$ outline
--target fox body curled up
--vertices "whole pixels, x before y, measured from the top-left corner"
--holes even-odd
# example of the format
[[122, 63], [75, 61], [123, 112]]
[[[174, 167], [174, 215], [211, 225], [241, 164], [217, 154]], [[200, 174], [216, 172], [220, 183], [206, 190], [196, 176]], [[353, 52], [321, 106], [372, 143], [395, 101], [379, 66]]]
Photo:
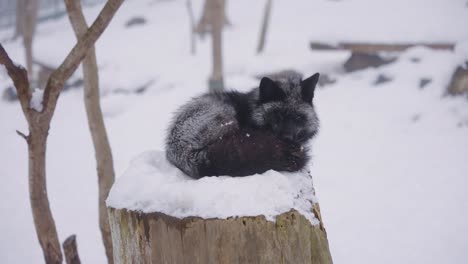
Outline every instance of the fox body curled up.
[[274, 80], [265, 77], [261, 79], [260, 86], [247, 93], [242, 93], [233, 91], [227, 92], [208, 93], [193, 99], [179, 109], [169, 129], [166, 141], [166, 156], [171, 163], [193, 178], [218, 175], [243, 176], [261, 173], [271, 169], [279, 171], [297, 171], [303, 169], [308, 160], [306, 144], [318, 131], [319, 123], [313, 104], [314, 91], [319, 77], [318, 73], [302, 81], [298, 76]]

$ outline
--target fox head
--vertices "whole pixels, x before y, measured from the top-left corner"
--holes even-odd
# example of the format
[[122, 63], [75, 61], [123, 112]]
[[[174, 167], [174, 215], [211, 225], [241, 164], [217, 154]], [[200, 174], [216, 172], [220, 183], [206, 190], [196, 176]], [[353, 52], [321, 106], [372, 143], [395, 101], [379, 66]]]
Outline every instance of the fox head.
[[253, 110], [253, 121], [256, 126], [270, 130], [284, 140], [294, 143], [303, 144], [313, 137], [317, 133], [319, 126], [319, 121], [315, 111], [313, 103], [314, 93], [319, 77], [319, 73], [317, 73], [304, 80], [298, 78], [280, 79], [275, 81], [267, 77], [262, 78], [258, 90], [256, 105]]

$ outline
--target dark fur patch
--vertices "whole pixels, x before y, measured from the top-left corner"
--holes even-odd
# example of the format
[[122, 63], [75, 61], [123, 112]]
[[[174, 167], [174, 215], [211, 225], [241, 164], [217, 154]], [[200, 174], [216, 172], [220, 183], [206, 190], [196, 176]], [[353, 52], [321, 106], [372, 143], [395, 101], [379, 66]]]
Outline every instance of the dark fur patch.
[[239, 123], [240, 126], [247, 126], [250, 122], [251, 111], [252, 112], [251, 106], [249, 103], [249, 95], [244, 93], [234, 92], [226, 92], [227, 97], [230, 99], [230, 104], [235, 108], [236, 112], [236, 118]]
[[222, 139], [210, 145], [204, 150], [207, 154], [207, 162], [199, 166], [199, 175], [208, 176], [224, 175], [239, 176], [246, 176], [264, 172], [271, 169], [279, 171], [297, 171], [304, 168], [308, 160], [307, 151], [299, 145], [288, 143], [280, 139], [271, 132], [263, 130], [242, 130], [237, 133]]

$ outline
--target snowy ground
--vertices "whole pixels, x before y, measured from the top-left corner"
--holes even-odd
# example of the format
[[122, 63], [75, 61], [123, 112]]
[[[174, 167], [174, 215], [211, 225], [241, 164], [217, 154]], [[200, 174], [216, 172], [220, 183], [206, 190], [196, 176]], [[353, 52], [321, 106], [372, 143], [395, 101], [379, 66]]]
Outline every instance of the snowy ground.
[[[274, 1], [272, 20], [265, 53], [257, 57], [255, 50], [264, 1], [229, 0], [228, 15], [233, 25], [224, 35], [225, 75], [227, 86], [245, 91], [257, 84], [253, 75], [292, 67], [308, 75], [317, 72], [328, 73], [338, 78], [337, 82], [316, 91], [316, 106], [322, 122], [322, 130], [313, 143], [313, 164], [311, 169], [335, 263], [468, 263], [468, 250], [468, 104], [467, 98], [445, 96], [445, 88], [455, 67], [464, 59], [461, 53], [414, 48], [400, 55], [396, 63], [380, 68], [342, 75], [340, 66], [349, 54], [312, 52], [307, 48], [310, 40], [330, 41], [347, 40], [378, 41], [452, 41], [458, 43], [468, 42], [468, 8], [465, 0], [412, 0], [374, 1], [370, 0], [312, 1]], [[189, 56], [189, 25], [184, 1], [127, 0], [96, 46], [103, 94], [102, 102], [113, 151], [117, 175], [121, 174], [137, 154], [150, 149], [162, 149], [166, 127], [173, 111], [190, 97], [205, 90], [207, 77], [211, 69], [209, 39], [199, 42], [196, 56]], [[47, 160], [49, 197], [61, 241], [74, 232], [78, 235], [79, 251], [83, 263], [104, 263], [105, 259], [97, 222], [97, 185], [94, 156], [85, 116], [81, 89], [62, 94], [50, 130]], [[0, 263], [42, 263], [42, 255], [34, 231], [28, 197], [26, 145], [14, 130], [26, 131], [26, 125], [18, 104], [0, 100], [0, 208], [2, 215], [0, 226]], [[64, 18], [39, 25], [39, 36], [34, 47], [38, 60], [57, 65], [75, 42], [69, 23]], [[3, 42], [12, 32], [0, 30], [0, 40], [15, 62], [24, 63], [21, 42]], [[147, 25], [125, 28], [125, 23], [134, 16], [145, 16]], [[395, 78], [392, 82], [376, 86], [372, 85], [380, 73]], [[150, 83], [148, 90], [142, 94], [114, 93], [122, 90], [129, 91]], [[10, 83], [4, 71], [0, 68], [0, 90]], [[421, 78], [431, 78], [432, 82], [422, 89], [418, 87]], [[97, 14], [99, 7], [86, 10], [89, 21]], [[195, 1], [197, 15], [202, 1]]]

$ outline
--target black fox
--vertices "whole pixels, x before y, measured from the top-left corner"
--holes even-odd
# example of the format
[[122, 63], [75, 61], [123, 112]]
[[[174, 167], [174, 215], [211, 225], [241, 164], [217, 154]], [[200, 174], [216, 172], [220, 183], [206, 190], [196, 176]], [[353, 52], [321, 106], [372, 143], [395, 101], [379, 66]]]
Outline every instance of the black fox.
[[166, 156], [171, 163], [193, 178], [222, 175], [243, 176], [261, 173], [271, 169], [279, 171], [297, 171], [304, 168], [309, 158], [305, 144], [318, 132], [319, 122], [313, 104], [314, 91], [320, 75], [317, 73], [303, 81], [297, 76], [273, 80], [266, 77], [262, 78], [259, 87], [247, 93], [233, 91], [209, 93], [200, 96], [193, 99], [179, 109], [169, 129], [166, 141]]

